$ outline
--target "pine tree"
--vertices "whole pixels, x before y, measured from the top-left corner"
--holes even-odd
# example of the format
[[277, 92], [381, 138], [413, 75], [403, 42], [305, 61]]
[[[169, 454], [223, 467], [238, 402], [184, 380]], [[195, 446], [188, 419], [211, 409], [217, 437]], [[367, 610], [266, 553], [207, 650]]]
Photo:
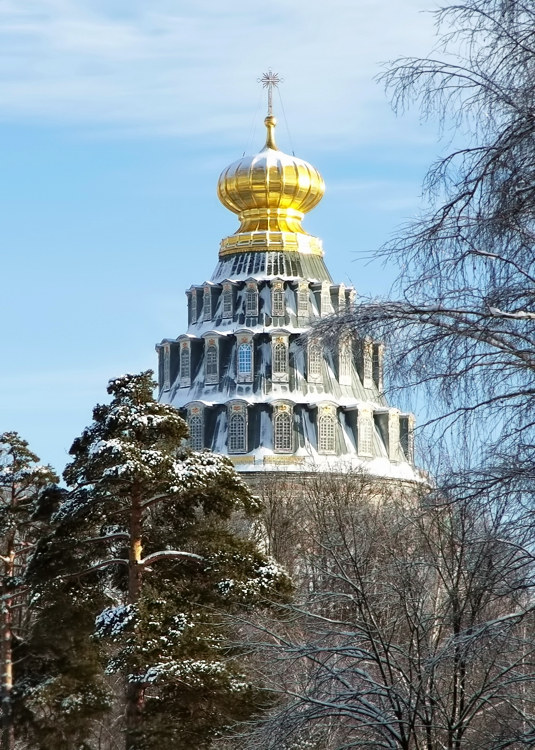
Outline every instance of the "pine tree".
[[243, 719], [259, 708], [260, 698], [243, 676], [227, 643], [224, 615], [237, 607], [261, 603], [267, 597], [286, 596], [290, 584], [282, 570], [260, 553], [246, 535], [232, 530], [237, 517], [246, 522], [260, 507], [227, 459], [207, 452], [195, 453], [181, 447], [187, 436], [187, 427], [174, 408], [154, 401], [151, 371], [111, 380], [108, 387], [111, 403], [94, 408], [93, 422], [73, 444], [64, 478], [71, 489], [55, 516], [57, 527], [53, 538], [40, 552], [58, 579], [95, 592], [96, 631], [93, 643], [99, 644], [108, 674], [117, 673], [124, 678], [125, 749], [206, 747], [234, 720]]
[[25, 571], [38, 537], [46, 526], [50, 516], [43, 502], [46, 487], [58, 480], [51, 467], [39, 465], [39, 458], [28, 448], [28, 443], [15, 432], [4, 432], [0, 437], [0, 562], [1, 621], [2, 725], [2, 750], [12, 750], [15, 746], [15, 732], [13, 702], [17, 675], [14, 674], [14, 654], [22, 655], [28, 634], [32, 610], [28, 587], [24, 580]]
[[[98, 721], [109, 715], [113, 702], [113, 693], [103, 673], [100, 649], [93, 637], [95, 612], [109, 604], [110, 599], [105, 590], [105, 581], [100, 570], [88, 572], [94, 556], [81, 541], [83, 530], [59, 522], [55, 519], [51, 530], [40, 538], [24, 579], [32, 592], [33, 618], [27, 641], [25, 658], [16, 683], [15, 720], [28, 747], [37, 747], [41, 750], [89, 750], [95, 746], [90, 741]], [[56, 487], [51, 490], [56, 505], [68, 497], [68, 491]]]

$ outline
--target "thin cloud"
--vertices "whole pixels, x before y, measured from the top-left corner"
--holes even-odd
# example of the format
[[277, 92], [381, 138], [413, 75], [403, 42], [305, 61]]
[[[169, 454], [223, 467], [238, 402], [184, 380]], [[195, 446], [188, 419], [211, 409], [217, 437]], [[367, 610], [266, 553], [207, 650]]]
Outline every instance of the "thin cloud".
[[242, 0], [222, 4], [206, 0], [194, 4], [154, 0], [149, 4], [139, 2], [64, 0], [8, 0], [0, 7], [0, 117], [5, 120], [40, 119], [152, 134], [190, 135], [220, 133], [227, 139], [242, 141], [244, 124], [250, 121], [251, 103], [257, 100], [258, 86], [255, 79], [270, 65], [286, 77], [283, 94], [294, 130], [314, 139], [368, 139], [383, 125], [375, 119], [385, 106], [382, 91], [373, 81], [380, 61], [408, 52], [426, 52], [431, 37], [432, 17], [418, 12], [425, 0], [380, 0], [357, 3], [335, 0], [327, 5], [319, 0], [273, 1], [268, 8]]

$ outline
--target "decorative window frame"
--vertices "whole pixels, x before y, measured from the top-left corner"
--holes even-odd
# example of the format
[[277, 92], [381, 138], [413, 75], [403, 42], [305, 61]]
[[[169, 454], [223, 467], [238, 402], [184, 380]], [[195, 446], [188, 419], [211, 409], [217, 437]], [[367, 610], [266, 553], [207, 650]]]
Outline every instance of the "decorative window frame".
[[197, 288], [193, 286], [188, 290], [189, 304], [189, 324], [196, 324], [198, 321], [198, 301]]
[[414, 440], [415, 418], [413, 414], [404, 414], [400, 416], [400, 445], [405, 455], [407, 462], [414, 465]]
[[331, 298], [331, 284], [327, 281], [323, 281], [321, 285], [320, 302], [320, 316], [323, 317], [332, 314], [333, 310]]
[[206, 284], [203, 289], [203, 320], [207, 321], [212, 319], [212, 288], [210, 284]]
[[341, 282], [338, 288], [337, 305], [337, 310], [339, 313], [343, 312], [346, 308], [346, 286]]
[[215, 384], [219, 383], [220, 377], [220, 364], [219, 341], [219, 337], [212, 334], [208, 334], [204, 336], [204, 376], [206, 384]]
[[373, 456], [373, 441], [375, 425], [374, 427], [373, 411], [370, 409], [362, 408], [358, 410], [358, 444], [357, 451], [359, 456], [369, 457]]
[[247, 438], [248, 428], [248, 412], [246, 403], [241, 401], [232, 401], [227, 406], [227, 447], [229, 454], [242, 454], [248, 452], [248, 442]]
[[323, 352], [321, 344], [318, 342], [313, 340], [308, 343], [307, 352], [307, 381], [310, 383], [322, 383], [322, 372]]
[[163, 390], [170, 390], [171, 381], [171, 350], [170, 343], [165, 343], [162, 348], [163, 366]]
[[179, 344], [180, 348], [180, 387], [189, 387], [191, 384], [191, 372], [192, 368], [191, 355], [191, 342], [188, 340], [181, 340]]
[[318, 407], [317, 420], [317, 439], [318, 453], [325, 455], [334, 455], [336, 452], [336, 435], [338, 423], [337, 416], [337, 408], [332, 404], [320, 404]]
[[297, 315], [302, 323], [308, 322], [309, 316], [309, 286], [307, 281], [300, 281], [297, 290]]
[[362, 342], [362, 356], [363, 388], [373, 388], [373, 341], [366, 337]]
[[224, 282], [222, 286], [222, 315], [223, 319], [229, 319], [233, 318], [234, 312], [234, 299], [233, 286], [231, 282]]
[[279, 401], [272, 404], [272, 436], [273, 452], [278, 453], [290, 454], [294, 452], [294, 447], [295, 443], [294, 432], [293, 405], [291, 403]]
[[[236, 382], [241, 383], [252, 383], [254, 380], [254, 338], [252, 333], [248, 332], [240, 332], [239, 330], [236, 334]], [[250, 369], [241, 369], [242, 363], [250, 363]], [[242, 352], [249, 351], [250, 360], [246, 356], [242, 357]]]
[[202, 451], [205, 447], [205, 439], [204, 432], [205, 428], [204, 405], [197, 403], [187, 405], [187, 412], [186, 421], [188, 425], [189, 433], [188, 446], [195, 451]]
[[272, 381], [280, 383], [289, 383], [289, 334], [273, 334], [271, 338], [272, 354]]
[[389, 460], [397, 462], [399, 461], [400, 435], [400, 412], [396, 409], [390, 409], [388, 413], [388, 454]]
[[250, 281], [252, 280], [246, 282], [245, 287], [245, 318], [258, 317], [259, 309], [259, 293], [257, 281]]
[[380, 393], [384, 391], [383, 369], [384, 355], [385, 348], [383, 343], [373, 343], [373, 357], [372, 361], [373, 379]]
[[281, 280], [274, 280], [271, 284], [271, 318], [279, 318], [284, 317], [286, 313], [285, 304], [285, 297], [284, 282]]
[[351, 385], [352, 381], [352, 342], [350, 338], [346, 337], [340, 341], [338, 351], [338, 376], [340, 385]]

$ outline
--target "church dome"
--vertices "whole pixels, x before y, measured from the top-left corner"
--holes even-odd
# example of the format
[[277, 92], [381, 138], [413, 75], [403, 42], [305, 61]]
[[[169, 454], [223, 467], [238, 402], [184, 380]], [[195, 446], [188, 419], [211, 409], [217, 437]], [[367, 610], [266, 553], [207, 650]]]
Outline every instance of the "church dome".
[[225, 207], [238, 215], [241, 223], [238, 233], [264, 231], [305, 233], [300, 223], [304, 215], [318, 204], [324, 193], [325, 187], [323, 179], [317, 169], [305, 161], [280, 151], [276, 146], [274, 132], [277, 120], [273, 115], [268, 115], [264, 120], [267, 130], [266, 145], [259, 153], [239, 159], [224, 170], [218, 180], [218, 196]]

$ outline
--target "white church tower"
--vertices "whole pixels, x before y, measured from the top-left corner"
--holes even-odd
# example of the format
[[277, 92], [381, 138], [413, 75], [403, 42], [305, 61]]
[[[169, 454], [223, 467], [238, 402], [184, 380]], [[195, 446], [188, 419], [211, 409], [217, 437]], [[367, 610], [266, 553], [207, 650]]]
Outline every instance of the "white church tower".
[[412, 436], [414, 417], [388, 405], [383, 392], [383, 347], [378, 341], [343, 339], [333, 348], [327, 348], [305, 336], [314, 322], [354, 303], [355, 290], [333, 282], [325, 264], [321, 240], [308, 234], [302, 227], [303, 216], [320, 202], [325, 188], [321, 175], [311, 164], [278, 150], [275, 140], [276, 120], [272, 113], [271, 93], [278, 80], [271, 72], [262, 79], [269, 92], [265, 145], [259, 153], [241, 158], [222, 171], [217, 188], [221, 203], [240, 218], [239, 229], [221, 241], [217, 266], [210, 280], [188, 288], [188, 332], [158, 343], [160, 401], [172, 404], [182, 413], [189, 426], [191, 447], [196, 450], [206, 448], [229, 457], [241, 473], [287, 472], [336, 471], [359, 468], [377, 477], [414, 480]]

